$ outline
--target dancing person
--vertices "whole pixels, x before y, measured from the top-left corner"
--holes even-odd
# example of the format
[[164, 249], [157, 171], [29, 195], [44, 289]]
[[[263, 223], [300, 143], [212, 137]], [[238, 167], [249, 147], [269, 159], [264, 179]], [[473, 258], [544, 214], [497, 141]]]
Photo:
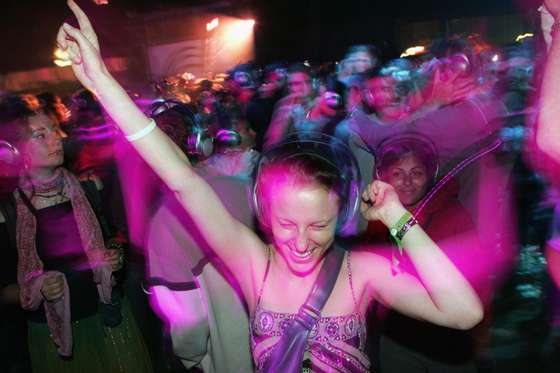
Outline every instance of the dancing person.
[[264, 138], [264, 149], [268, 148], [280, 142], [290, 133], [304, 128], [310, 113], [314, 105], [316, 93], [313, 87], [313, 80], [314, 76], [310, 67], [301, 63], [291, 65], [288, 70], [287, 85], [289, 94], [277, 102], [272, 118]]
[[40, 107], [31, 107], [18, 96], [5, 98], [0, 104], [0, 136], [14, 146], [22, 161], [17, 188], [4, 205], [10, 229], [8, 233], [17, 248], [17, 275], [21, 306], [27, 311], [28, 339], [33, 372], [89, 372], [112, 371], [147, 372], [151, 370], [150, 361], [136, 325], [132, 321], [125, 303], [116, 297], [114, 273], [122, 268], [124, 251], [117, 247], [116, 241], [105, 243], [108, 232], [100, 211], [99, 192], [92, 181], [80, 183], [77, 177], [62, 167], [63, 155], [61, 138], [54, 124]]
[[420, 275], [421, 281], [405, 274], [393, 276], [388, 262], [370, 251], [345, 252], [335, 285], [322, 310], [300, 309], [328, 258], [342, 251], [335, 245], [336, 226], [343, 224], [344, 216], [351, 215], [352, 204], [348, 201], [352, 183], [343, 178], [345, 173], [336, 167], [336, 157], [325, 158], [320, 151], [293, 152], [292, 148], [280, 147], [260, 164], [255, 190], [260, 222], [268, 233], [266, 242], [230, 215], [211, 188], [191, 167], [187, 158], [134, 104], [123, 89], [109, 73], [100, 55], [97, 37], [87, 17], [74, 1], [69, 0], [68, 4], [78, 19], [79, 29], [64, 22], [57, 37], [58, 47], [69, 52], [74, 73], [83, 85], [97, 94], [99, 100], [140, 154], [175, 194], [182, 206], [187, 210], [204, 239], [235, 276], [239, 283], [250, 313], [253, 355], [258, 371], [262, 371], [284, 358], [282, 337], [286, 327], [290, 329], [298, 324], [286, 321], [296, 319], [310, 328], [308, 321], [312, 319], [315, 326], [309, 335], [302, 359], [311, 370], [348, 370], [356, 372], [368, 372], [369, 363], [363, 351], [365, 335], [364, 316], [369, 302], [377, 300], [409, 316], [452, 328], [469, 329], [482, 320], [483, 310], [477, 295], [460, 273], [405, 209], [393, 187], [377, 180], [362, 193], [360, 207], [367, 220], [381, 220], [386, 227], [392, 228]]
[[[404, 206], [414, 212], [417, 219], [430, 236], [461, 271], [482, 298], [488, 302], [492, 267], [486, 259], [483, 264], [478, 260], [481, 256], [492, 257], [482, 251], [472, 219], [466, 210], [457, 200], [459, 189], [456, 180], [450, 180], [422, 210], [418, 209], [437, 179], [439, 165], [437, 151], [429, 139], [417, 134], [406, 134], [388, 139], [379, 148], [377, 152], [376, 176], [393, 186]], [[395, 311], [391, 311], [383, 317], [380, 344], [380, 371], [388, 372], [476, 372], [476, 337], [481, 333], [475, 334], [471, 331], [460, 331], [416, 320]], [[367, 228], [372, 240], [389, 239], [380, 225], [375, 222]], [[400, 267], [417, 277], [413, 266], [406, 257], [402, 257]]]
[[272, 118], [275, 106], [285, 94], [287, 71], [285, 67], [281, 64], [272, 64], [264, 67], [264, 80], [258, 89], [258, 93], [253, 97], [247, 108], [247, 119], [251, 126], [251, 128], [255, 133], [255, 149], [260, 152], [263, 147], [265, 136]]
[[361, 44], [359, 45], [354, 45], [348, 48], [343, 59], [338, 66], [337, 76], [338, 80], [346, 84], [352, 75], [363, 73], [376, 67], [379, 62], [379, 52], [376, 46], [372, 45]]
[[[146, 252], [152, 306], [168, 327], [175, 354], [187, 369], [195, 367], [201, 368], [205, 373], [247, 373], [253, 370], [248, 334], [249, 322], [243, 299], [233, 277], [224, 265], [214, 256], [201, 239], [189, 216], [176, 199], [165, 187], [163, 195], [148, 227]], [[248, 178], [212, 174], [204, 176], [228, 209], [238, 219], [249, 227], [253, 222], [253, 216], [248, 198]], [[204, 172], [199, 165], [197, 172]]]

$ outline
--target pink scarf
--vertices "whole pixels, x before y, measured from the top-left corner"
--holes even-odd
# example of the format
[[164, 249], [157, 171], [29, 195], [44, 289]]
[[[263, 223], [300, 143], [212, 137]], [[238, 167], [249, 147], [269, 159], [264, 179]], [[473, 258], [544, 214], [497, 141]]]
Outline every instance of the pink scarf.
[[[94, 280], [97, 285], [100, 299], [103, 303], [111, 303], [111, 291], [113, 284], [111, 266], [102, 260], [105, 247], [101, 230], [94, 212], [77, 178], [65, 169], [59, 167], [57, 171], [62, 179], [63, 189], [64, 194], [69, 197], [83, 247], [94, 275]], [[37, 223], [35, 217], [17, 191], [15, 195], [17, 213], [16, 236], [18, 251], [18, 282], [20, 286], [20, 295], [22, 307], [29, 310], [36, 310], [44, 300], [40, 291], [44, 279], [53, 274], [43, 272], [43, 264], [37, 253], [36, 244], [36, 233]], [[58, 353], [63, 356], [72, 356], [71, 318], [68, 288], [65, 280], [65, 296], [58, 301], [54, 302], [44, 302], [47, 321], [53, 340], [58, 347]], [[29, 185], [22, 181], [21, 186], [23, 190], [29, 190]]]

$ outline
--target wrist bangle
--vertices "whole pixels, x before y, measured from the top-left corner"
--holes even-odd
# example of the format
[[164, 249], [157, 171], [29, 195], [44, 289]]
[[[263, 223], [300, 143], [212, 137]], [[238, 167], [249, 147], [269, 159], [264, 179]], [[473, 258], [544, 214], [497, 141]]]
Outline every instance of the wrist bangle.
[[138, 140], [144, 137], [153, 131], [156, 127], [156, 123], [154, 119], [150, 119], [150, 124], [145, 127], [141, 130], [131, 135], [124, 136], [129, 142], [133, 142]]

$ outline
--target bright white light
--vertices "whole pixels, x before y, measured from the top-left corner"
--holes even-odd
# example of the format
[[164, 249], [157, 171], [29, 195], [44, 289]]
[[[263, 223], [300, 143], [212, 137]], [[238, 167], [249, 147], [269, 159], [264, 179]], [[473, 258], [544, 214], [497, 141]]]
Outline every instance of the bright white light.
[[236, 43], [242, 42], [250, 38], [253, 33], [253, 29], [255, 24], [255, 20], [236, 20], [231, 23], [227, 29], [226, 33], [226, 37], [229, 42], [238, 42]]
[[60, 67], [70, 66], [71, 64], [71, 60], [68, 52], [60, 49], [61, 48], [56, 48], [53, 54], [55, 58], [54, 61], [55, 64]]
[[206, 29], [208, 32], [219, 27], [219, 18], [214, 18], [213, 20], [206, 24]]
[[59, 66], [60, 67], [64, 67], [69, 66], [71, 65], [71, 61], [68, 61], [56, 59], [54, 61], [55, 65]]
[[527, 38], [531, 38], [535, 36], [534, 35], [533, 33], [527, 33], [519, 35], [516, 38], [516, 42], [519, 42]]
[[424, 53], [426, 50], [427, 49], [423, 46], [414, 46], [404, 50], [406, 51], [399, 56], [402, 58], [418, 55]]
[[496, 55], [492, 56], [491, 60], [493, 61], [491, 62], [498, 62], [499, 60], [499, 56], [498, 54], [494, 54]]

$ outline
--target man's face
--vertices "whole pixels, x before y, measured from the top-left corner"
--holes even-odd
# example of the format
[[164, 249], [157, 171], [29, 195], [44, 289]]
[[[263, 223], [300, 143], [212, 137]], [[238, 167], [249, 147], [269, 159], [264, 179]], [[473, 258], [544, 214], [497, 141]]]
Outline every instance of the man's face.
[[288, 86], [290, 94], [299, 97], [306, 97], [311, 95], [312, 91], [312, 81], [310, 76], [302, 72], [296, 72], [288, 74]]
[[396, 93], [396, 87], [397, 83], [395, 79], [391, 77], [374, 77], [366, 82], [363, 92], [363, 96], [365, 103], [369, 108], [377, 113], [382, 120], [397, 120], [402, 114], [403, 107]]

